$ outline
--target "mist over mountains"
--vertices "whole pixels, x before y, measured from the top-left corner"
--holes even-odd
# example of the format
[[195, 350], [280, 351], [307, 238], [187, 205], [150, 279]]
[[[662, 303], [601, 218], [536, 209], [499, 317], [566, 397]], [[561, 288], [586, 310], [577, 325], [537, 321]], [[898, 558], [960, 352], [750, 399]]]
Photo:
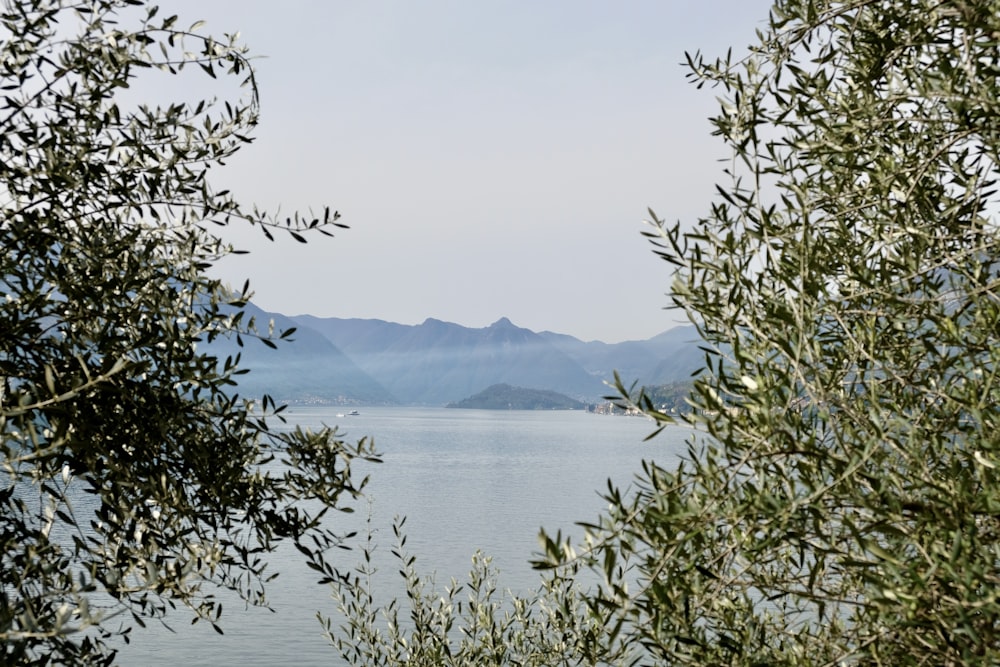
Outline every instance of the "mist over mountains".
[[605, 384], [617, 369], [625, 382], [638, 381], [640, 385], [658, 385], [686, 379], [702, 364], [696, 330], [690, 326], [671, 329], [650, 339], [611, 344], [596, 341], [585, 342], [566, 334], [530, 331], [502, 318], [485, 328], [471, 328], [430, 318], [416, 326], [371, 319], [322, 318], [310, 315], [289, 316], [266, 312], [251, 304], [245, 309], [263, 332], [273, 319], [275, 331], [296, 327], [291, 342], [278, 342], [278, 350], [247, 338], [240, 349], [232, 339], [211, 344], [219, 358], [238, 352], [242, 355], [241, 366], [252, 372], [239, 376], [238, 393], [247, 397], [268, 393], [280, 402], [349, 405], [417, 405], [440, 406], [461, 400], [499, 383], [557, 392], [590, 403], [611, 392]]

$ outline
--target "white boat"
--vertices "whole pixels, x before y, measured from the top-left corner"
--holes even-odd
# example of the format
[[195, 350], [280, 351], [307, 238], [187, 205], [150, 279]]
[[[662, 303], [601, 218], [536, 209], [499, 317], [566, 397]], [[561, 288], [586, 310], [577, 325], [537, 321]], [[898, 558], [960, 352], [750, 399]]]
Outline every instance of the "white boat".
[[347, 414], [351, 416], [356, 416], [360, 414], [358, 410], [354, 409], [356, 410], [352, 410]]

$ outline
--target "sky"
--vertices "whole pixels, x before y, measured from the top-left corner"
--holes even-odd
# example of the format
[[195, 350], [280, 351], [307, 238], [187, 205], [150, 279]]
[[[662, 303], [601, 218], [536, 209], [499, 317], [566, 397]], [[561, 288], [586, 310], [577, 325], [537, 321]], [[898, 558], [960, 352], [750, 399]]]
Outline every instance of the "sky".
[[692, 223], [709, 211], [727, 152], [706, 119], [717, 110], [716, 92], [685, 81], [684, 53], [698, 50], [711, 55], [743, 51], [766, 21], [769, 2], [758, 0], [541, 1], [483, 0], [293, 0], [160, 0], [161, 12], [178, 14], [182, 25], [205, 19], [205, 33], [239, 32], [254, 56], [262, 109], [255, 141], [215, 174], [214, 185], [231, 189], [241, 201], [283, 211], [337, 209], [350, 227], [331, 239], [315, 235], [306, 246], [282, 236], [271, 244], [256, 230], [230, 229], [227, 237], [251, 254], [224, 260], [214, 271], [235, 286], [249, 278], [259, 307], [288, 315], [380, 319], [414, 325], [431, 318], [482, 328], [505, 316], [519, 326], [608, 342], [644, 339], [684, 322], [682, 313], [666, 310], [671, 272], [641, 235], [649, 207], [666, 220]]

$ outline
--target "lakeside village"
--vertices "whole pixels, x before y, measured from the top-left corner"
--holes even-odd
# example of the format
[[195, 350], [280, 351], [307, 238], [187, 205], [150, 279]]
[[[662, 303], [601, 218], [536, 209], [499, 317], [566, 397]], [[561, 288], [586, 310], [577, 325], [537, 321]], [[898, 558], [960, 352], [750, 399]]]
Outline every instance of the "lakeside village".
[[[689, 381], [681, 381], [668, 384], [650, 386], [643, 389], [647, 396], [656, 409], [667, 415], [676, 416], [693, 411], [688, 399], [693, 384]], [[626, 408], [611, 400], [606, 400], [599, 403], [587, 405], [587, 411], [597, 414], [635, 416], [645, 416], [641, 411], [633, 407]]]
[[641, 411], [634, 407], [624, 408], [611, 401], [587, 405], [587, 411], [594, 414], [604, 415], [629, 416], [645, 416]]

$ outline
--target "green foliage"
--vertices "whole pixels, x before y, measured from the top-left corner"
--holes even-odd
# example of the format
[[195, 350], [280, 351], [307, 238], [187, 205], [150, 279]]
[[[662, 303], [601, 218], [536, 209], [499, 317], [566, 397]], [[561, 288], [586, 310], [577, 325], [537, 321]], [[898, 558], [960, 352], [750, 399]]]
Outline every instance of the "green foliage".
[[[403, 519], [393, 524], [397, 543], [391, 554], [400, 562], [399, 574], [405, 585], [407, 615], [400, 617], [404, 607], [396, 598], [381, 606], [377, 601], [376, 570], [371, 532], [360, 564], [352, 576], [337, 579], [331, 588], [343, 623], [337, 627], [329, 617], [318, 616], [330, 641], [347, 664], [367, 667], [401, 665], [416, 667], [511, 665], [530, 667], [609, 664], [598, 660], [606, 658], [594, 650], [595, 637], [603, 630], [587, 616], [584, 598], [572, 580], [559, 576], [546, 577], [534, 595], [523, 597], [497, 588], [497, 573], [488, 557], [475, 553], [468, 582], [462, 585], [453, 579], [442, 594], [435, 590], [433, 578], [422, 577], [416, 570], [416, 557], [407, 553]], [[622, 656], [612, 664], [629, 664]]]
[[[280, 220], [239, 206], [227, 192], [213, 191], [207, 175], [246, 143], [258, 118], [257, 90], [246, 54], [232, 36], [218, 41], [134, 1], [10, 0], [0, 11], [0, 415], [0, 659], [3, 664], [104, 664], [114, 658], [105, 640], [182, 606], [216, 626], [222, 609], [213, 591], [228, 588], [254, 604], [265, 604], [266, 555], [280, 540], [291, 539], [316, 559], [343, 539], [321, 523], [325, 514], [359, 491], [349, 474], [353, 457], [373, 457], [369, 442], [346, 445], [333, 433], [271, 430], [282, 409], [266, 396], [255, 403], [234, 394], [240, 357], [216, 359], [207, 343], [220, 336], [253, 336], [275, 344], [240, 312], [250, 293], [233, 294], [205, 273], [216, 260], [233, 251], [213, 230], [234, 221], [256, 225], [269, 237], [278, 228], [301, 240], [306, 229], [325, 234], [339, 225], [336, 213]], [[245, 95], [223, 101], [187, 100], [156, 104], [130, 103], [135, 85], [154, 92], [161, 76], [192, 82], [191, 76], [241, 83]]]
[[692, 411], [689, 398], [693, 385], [692, 381], [680, 381], [668, 384], [642, 387], [641, 394], [637, 394], [633, 391], [625, 392], [629, 399], [628, 403], [641, 406], [646, 412], [655, 411], [671, 416], [676, 416]]
[[[689, 399], [696, 410], [684, 419], [697, 427], [683, 463], [675, 470], [646, 465], [634, 495], [608, 493], [611, 510], [590, 528], [587, 550], [576, 557], [559, 540], [548, 540], [546, 567], [588, 567], [605, 574], [606, 582], [591, 601], [594, 614], [606, 613], [607, 643], [641, 644], [655, 662], [670, 664], [993, 664], [1000, 661], [1000, 447], [997, 381], [1000, 321], [997, 204], [1000, 3], [994, 1], [868, 0], [853, 2], [779, 0], [757, 46], [743, 60], [688, 58], [694, 81], [721, 88], [721, 113], [711, 121], [734, 155], [710, 215], [691, 228], [653, 218], [649, 237], [674, 269], [673, 302], [695, 322], [709, 352]], [[640, 395], [639, 401], [656, 419], [665, 419]]]

